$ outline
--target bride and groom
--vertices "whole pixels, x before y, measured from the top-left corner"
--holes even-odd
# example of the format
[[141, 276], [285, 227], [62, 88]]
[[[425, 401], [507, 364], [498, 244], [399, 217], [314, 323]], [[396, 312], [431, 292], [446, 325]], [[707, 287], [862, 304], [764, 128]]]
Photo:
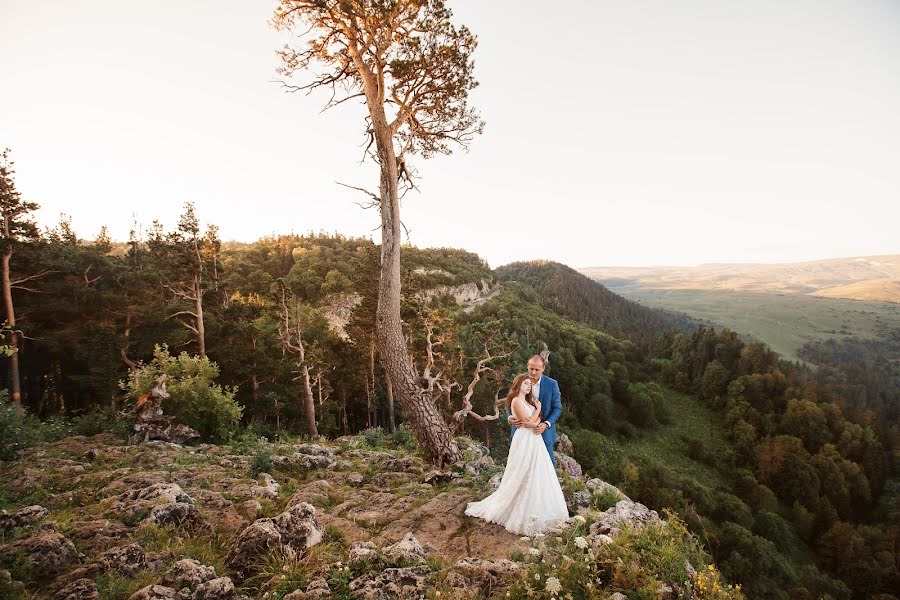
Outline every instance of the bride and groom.
[[545, 361], [540, 355], [535, 355], [528, 361], [528, 375], [520, 374], [514, 378], [506, 398], [506, 407], [513, 434], [506, 465], [499, 487], [492, 494], [480, 501], [468, 503], [465, 514], [503, 525], [509, 531], [522, 535], [532, 535], [559, 524], [568, 518], [568, 511], [556, 472], [553, 448], [556, 438], [556, 423], [561, 413], [560, 391], [556, 380], [544, 375]]

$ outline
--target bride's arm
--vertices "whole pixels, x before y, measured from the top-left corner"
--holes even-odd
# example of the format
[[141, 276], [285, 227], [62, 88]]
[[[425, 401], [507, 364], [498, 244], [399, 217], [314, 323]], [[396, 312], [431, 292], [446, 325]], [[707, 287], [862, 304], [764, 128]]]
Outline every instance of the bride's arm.
[[[533, 418], [528, 416], [526, 410], [524, 401], [514, 398], [511, 404], [512, 411], [514, 416], [519, 419], [523, 427], [531, 429], [535, 427], [535, 423], [533, 422]], [[540, 414], [536, 410], [536, 414]]]
[[530, 419], [532, 427], [535, 427], [540, 424], [541, 420], [541, 404], [539, 400], [535, 400], [535, 405], [536, 403], [535, 409]]

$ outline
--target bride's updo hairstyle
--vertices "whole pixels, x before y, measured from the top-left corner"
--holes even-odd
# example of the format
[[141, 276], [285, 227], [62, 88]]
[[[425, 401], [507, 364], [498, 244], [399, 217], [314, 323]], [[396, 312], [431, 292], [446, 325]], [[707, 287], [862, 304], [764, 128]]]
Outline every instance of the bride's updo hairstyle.
[[[505, 400], [506, 408], [508, 412], [512, 413], [511, 406], [512, 400], [518, 396], [522, 383], [529, 377], [525, 374], [519, 374], [514, 379], [510, 387]], [[526, 396], [526, 400], [530, 405], [535, 406], [533, 395], [530, 390]]]

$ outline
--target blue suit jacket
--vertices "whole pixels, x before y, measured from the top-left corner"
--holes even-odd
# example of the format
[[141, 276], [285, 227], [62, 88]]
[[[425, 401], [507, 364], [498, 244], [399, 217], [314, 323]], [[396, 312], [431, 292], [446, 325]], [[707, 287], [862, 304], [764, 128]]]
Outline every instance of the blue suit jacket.
[[[550, 423], [550, 427], [545, 430], [542, 435], [543, 440], [547, 448], [554, 465], [556, 461], [553, 452], [553, 447], [557, 438], [556, 429], [556, 423], [562, 413], [561, 399], [558, 382], [554, 379], [542, 374], [540, 385], [540, 391], [538, 399], [541, 403], [541, 422], [546, 421]], [[516, 428], [512, 427], [512, 434], [516, 434]], [[507, 410], [507, 416], [511, 415]]]

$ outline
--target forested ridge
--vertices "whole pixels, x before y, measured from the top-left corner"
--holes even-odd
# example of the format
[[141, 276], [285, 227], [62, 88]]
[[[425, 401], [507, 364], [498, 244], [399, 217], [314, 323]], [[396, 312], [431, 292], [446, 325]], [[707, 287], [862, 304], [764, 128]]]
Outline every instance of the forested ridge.
[[[859, 376], [844, 369], [840, 385], [781, 360], [763, 344], [746, 344], [734, 333], [700, 327], [686, 332], [685, 321], [629, 304], [597, 285], [570, 283], [568, 267], [542, 264], [520, 263], [493, 271], [476, 255], [461, 250], [402, 248], [403, 322], [417, 368], [457, 383], [436, 401], [448, 419], [465, 403], [462, 394], [481, 360], [489, 357], [497, 373], [482, 372], [470, 400], [474, 413], [489, 415], [504, 381], [545, 345], [551, 354], [547, 373], [559, 381], [565, 408], [559, 427], [573, 439], [575, 456], [590, 474], [605, 479], [654, 509], [674, 508], [705, 542], [725, 576], [743, 584], [748, 597], [841, 598], [885, 597], [897, 584], [898, 489], [895, 476], [898, 436], [896, 422], [873, 417], [897, 399], [888, 391], [848, 398], [846, 381]], [[318, 435], [330, 438], [378, 427], [389, 431], [404, 420], [392, 406], [373, 336], [380, 248], [370, 240], [333, 235], [274, 236], [246, 244], [222, 243], [214, 227], [203, 228], [190, 204], [176, 227], [168, 229], [156, 223], [124, 244], [113, 244], [104, 233], [93, 241], [80, 241], [65, 218], [57, 227], [16, 241], [12, 261], [19, 363], [23, 408], [54, 423], [113, 424], [116, 410], [129, 407], [152, 373], [165, 372], [206, 383], [187, 403], [175, 396], [163, 407], [202, 430], [205, 440], [223, 442], [245, 435], [268, 437], [309, 434], [310, 409]], [[459, 430], [485, 442], [501, 460], [510, 437], [502, 422], [466, 419]], [[628, 449], [649, 440], [650, 445], [673, 444], [675, 454], [641, 455]], [[705, 421], [709, 436], [674, 434], [683, 420]], [[457, 302], [455, 286], [474, 285], [487, 302]]]
[[621, 337], [645, 344], [649, 343], [662, 332], [675, 329], [685, 332], [693, 330], [698, 324], [696, 320], [682, 313], [648, 308], [614, 293], [600, 283], [563, 264], [551, 261], [527, 261], [510, 263], [497, 269], [497, 274], [501, 281], [518, 280], [540, 289], [539, 302], [556, 312]]

